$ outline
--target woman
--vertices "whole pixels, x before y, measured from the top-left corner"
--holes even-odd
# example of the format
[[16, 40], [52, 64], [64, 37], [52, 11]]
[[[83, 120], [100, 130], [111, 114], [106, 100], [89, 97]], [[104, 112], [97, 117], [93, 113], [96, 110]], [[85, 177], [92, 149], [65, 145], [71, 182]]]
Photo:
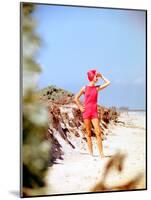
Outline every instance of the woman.
[[[97, 102], [98, 92], [102, 90], [107, 87], [110, 83], [110, 81], [104, 77], [101, 73], [99, 73], [95, 70], [89, 70], [87, 73], [89, 84], [86, 86], [82, 87], [75, 97], [75, 102], [82, 113], [83, 118], [86, 130], [86, 135], [89, 153], [93, 156], [93, 152], [91, 136], [91, 123], [93, 125], [97, 140], [97, 143], [99, 151], [100, 157], [103, 158], [104, 156], [102, 142], [101, 134], [101, 130], [98, 117]], [[95, 85], [97, 82], [99, 77], [103, 79], [105, 83], [102, 85]], [[80, 98], [83, 93], [85, 97], [84, 102], [84, 106], [80, 103], [79, 98]]]

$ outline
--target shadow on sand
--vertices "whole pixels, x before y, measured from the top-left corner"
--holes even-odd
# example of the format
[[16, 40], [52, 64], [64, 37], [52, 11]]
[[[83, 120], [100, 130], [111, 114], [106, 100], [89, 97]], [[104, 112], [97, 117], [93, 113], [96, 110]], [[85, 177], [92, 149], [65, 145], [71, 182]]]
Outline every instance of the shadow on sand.
[[[105, 158], [109, 158], [113, 156], [114, 155], [105, 155]], [[91, 154], [87, 153], [80, 152], [80, 154], [85, 155], [89, 155]], [[99, 155], [93, 155], [93, 157], [99, 157]]]
[[20, 192], [18, 191], [12, 190], [14, 191], [10, 191], [8, 192], [14, 196], [19, 197], [20, 197]]

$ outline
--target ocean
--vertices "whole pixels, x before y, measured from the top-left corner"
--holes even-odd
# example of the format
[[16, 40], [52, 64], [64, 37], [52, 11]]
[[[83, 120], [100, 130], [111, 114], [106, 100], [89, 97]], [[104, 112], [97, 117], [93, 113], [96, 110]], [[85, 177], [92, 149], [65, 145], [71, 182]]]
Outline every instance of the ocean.
[[128, 126], [134, 127], [137, 128], [135, 127], [142, 129], [146, 129], [146, 111], [129, 111], [127, 112], [122, 112], [120, 116], [121, 121], [125, 122], [125, 125]]

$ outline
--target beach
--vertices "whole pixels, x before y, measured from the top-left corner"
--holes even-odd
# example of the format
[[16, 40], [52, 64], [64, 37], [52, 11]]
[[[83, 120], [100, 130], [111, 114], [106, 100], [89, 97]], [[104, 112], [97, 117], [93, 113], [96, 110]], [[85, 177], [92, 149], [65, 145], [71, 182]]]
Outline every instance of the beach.
[[108, 174], [107, 178], [105, 179], [105, 183], [108, 188], [113, 188], [117, 185], [121, 185], [127, 182], [135, 177], [139, 174], [143, 175], [142, 176], [141, 182], [137, 185], [136, 189], [144, 189], [146, 180], [145, 176], [146, 172], [146, 141], [145, 112], [121, 112], [119, 119], [119, 123], [110, 122], [108, 129], [105, 134], [106, 139], [103, 142], [104, 153], [106, 157], [101, 160], [99, 156], [95, 137], [92, 138], [93, 142], [93, 148], [94, 156], [92, 157], [88, 154], [86, 142], [76, 138], [72, 138], [72, 143], [79, 148], [72, 149], [63, 141], [61, 141], [65, 151], [64, 156], [64, 160], [57, 160], [57, 164], [54, 164], [51, 168], [50, 166], [46, 176], [47, 189], [48, 187], [47, 194], [59, 194], [76, 193], [80, 193], [91, 192], [93, 187], [103, 179], [104, 177], [103, 175], [107, 164], [111, 158], [115, 156], [118, 153], [125, 156], [123, 166], [124, 166], [121, 173], [113, 167]]

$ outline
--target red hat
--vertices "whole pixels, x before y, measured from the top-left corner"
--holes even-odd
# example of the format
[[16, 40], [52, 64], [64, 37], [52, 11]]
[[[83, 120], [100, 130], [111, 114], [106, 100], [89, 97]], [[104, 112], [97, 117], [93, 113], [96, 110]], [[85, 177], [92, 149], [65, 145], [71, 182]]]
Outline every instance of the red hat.
[[91, 81], [95, 78], [94, 77], [97, 73], [97, 71], [95, 70], [89, 70], [87, 73], [87, 74], [89, 81]]

